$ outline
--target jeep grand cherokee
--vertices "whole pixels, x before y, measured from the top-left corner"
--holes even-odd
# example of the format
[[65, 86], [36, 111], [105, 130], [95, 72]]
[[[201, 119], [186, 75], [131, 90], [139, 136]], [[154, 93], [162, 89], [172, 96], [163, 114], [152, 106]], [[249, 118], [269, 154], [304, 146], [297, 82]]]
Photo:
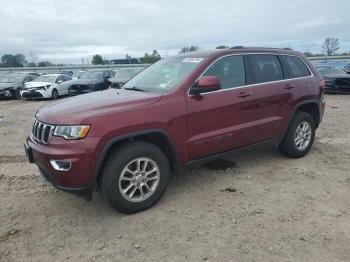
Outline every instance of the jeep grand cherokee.
[[161, 60], [144, 70], [124, 85], [122, 89], [113, 89], [63, 100], [40, 109], [36, 114], [31, 134], [26, 140], [25, 147], [30, 161], [38, 166], [42, 174], [57, 188], [91, 198], [93, 189], [98, 188], [114, 209], [130, 214], [150, 207], [160, 199], [166, 188], [170, 177], [185, 167], [215, 159], [263, 145], [276, 145], [285, 156], [296, 158], [302, 157], [311, 149], [315, 136], [315, 132], [321, 121], [325, 107], [324, 92], [325, 82], [303, 54], [289, 50], [265, 48], [239, 48], [231, 49], [191, 52]]

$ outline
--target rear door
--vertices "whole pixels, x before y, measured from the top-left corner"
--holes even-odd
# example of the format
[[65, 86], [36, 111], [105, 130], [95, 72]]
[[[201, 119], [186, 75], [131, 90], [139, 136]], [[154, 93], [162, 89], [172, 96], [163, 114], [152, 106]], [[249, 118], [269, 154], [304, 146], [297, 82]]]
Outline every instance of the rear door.
[[294, 97], [295, 97], [296, 85], [293, 79], [285, 80], [282, 65], [277, 55], [273, 54], [254, 54], [250, 55], [247, 55], [249, 61], [252, 85], [255, 93], [255, 129], [254, 133], [256, 143], [271, 139], [280, 137], [284, 129], [284, 125], [286, 118], [291, 110]]
[[302, 59], [296, 56], [286, 55], [282, 55], [281, 54], [280, 59], [285, 70], [285, 78], [288, 79], [293, 79], [293, 80], [295, 84], [295, 88], [300, 95], [303, 96], [308, 94], [309, 93], [308, 88], [312, 87], [313, 83], [311, 78], [309, 77], [312, 75], [310, 71]]
[[243, 56], [239, 55], [231, 55], [219, 59], [214, 63], [204, 72], [203, 76], [216, 76], [220, 78], [221, 82], [221, 90], [207, 93], [196, 96], [187, 96], [187, 109], [188, 113], [187, 118], [188, 140], [189, 155], [191, 160], [200, 158], [212, 154], [226, 151], [248, 145], [253, 143], [253, 133], [254, 129], [253, 125], [254, 115], [254, 96], [252, 88], [246, 86], [245, 64]]

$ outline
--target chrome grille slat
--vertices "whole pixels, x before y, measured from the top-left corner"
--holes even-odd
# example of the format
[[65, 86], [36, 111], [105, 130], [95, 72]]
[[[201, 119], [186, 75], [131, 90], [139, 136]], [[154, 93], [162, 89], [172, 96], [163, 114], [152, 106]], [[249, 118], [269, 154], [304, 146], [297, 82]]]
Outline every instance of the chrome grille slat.
[[55, 126], [46, 124], [37, 120], [35, 120], [33, 124], [32, 133], [33, 137], [35, 141], [40, 143], [47, 144], [49, 140], [53, 133]]

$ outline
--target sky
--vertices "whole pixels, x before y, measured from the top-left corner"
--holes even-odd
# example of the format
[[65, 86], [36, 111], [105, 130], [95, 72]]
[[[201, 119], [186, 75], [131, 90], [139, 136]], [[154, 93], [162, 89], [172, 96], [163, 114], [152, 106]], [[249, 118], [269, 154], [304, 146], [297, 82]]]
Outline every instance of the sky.
[[57, 63], [81, 63], [83, 57], [86, 64], [94, 54], [101, 54], [105, 59], [125, 58], [126, 53], [134, 57], [139, 57], [155, 49], [163, 56], [177, 54], [181, 47], [194, 45], [202, 49], [212, 49], [219, 45], [235, 46], [237, 45], [250, 46], [288, 47], [301, 51], [321, 52], [322, 43], [326, 37], [337, 37], [340, 41], [340, 52], [350, 51], [350, 0], [248, 0], [244, 1], [228, 0], [215, 1], [203, 0], [83, 0], [76, 1], [38, 0], [0, 0], [0, 56], [6, 53], [24, 53], [29, 63], [32, 59], [34, 62], [46, 60]]

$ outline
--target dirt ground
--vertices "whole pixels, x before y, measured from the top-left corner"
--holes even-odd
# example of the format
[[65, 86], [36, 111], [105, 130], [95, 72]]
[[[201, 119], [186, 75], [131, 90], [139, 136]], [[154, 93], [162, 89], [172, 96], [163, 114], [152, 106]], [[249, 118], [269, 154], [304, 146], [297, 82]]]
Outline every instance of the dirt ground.
[[23, 152], [23, 142], [30, 130], [34, 114], [37, 109], [52, 101], [0, 101], [0, 151], [0, 261], [285, 261], [350, 261], [350, 96], [333, 95], [328, 97], [325, 118], [317, 132], [317, 137], [313, 148], [305, 158], [296, 160], [283, 157], [274, 149], [261, 150], [242, 154], [227, 161], [217, 162], [179, 175], [173, 178], [165, 194], [158, 204], [144, 212], [132, 215], [125, 215], [113, 211], [97, 192], [92, 202], [56, 190], [42, 179], [36, 166], [28, 163]]

